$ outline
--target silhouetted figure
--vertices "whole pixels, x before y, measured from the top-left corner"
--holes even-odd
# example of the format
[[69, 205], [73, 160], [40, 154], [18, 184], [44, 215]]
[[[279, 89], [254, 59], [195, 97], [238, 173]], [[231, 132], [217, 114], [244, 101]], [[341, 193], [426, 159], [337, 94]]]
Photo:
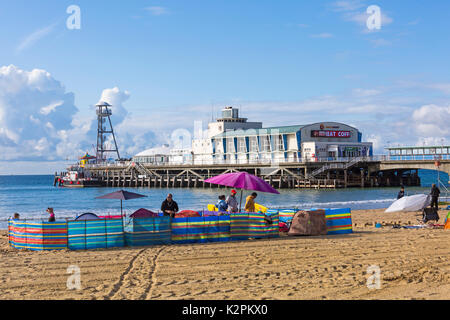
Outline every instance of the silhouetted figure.
[[440, 193], [440, 191], [436, 184], [433, 184], [431, 190], [430, 194], [432, 199], [431, 200], [431, 205], [432, 209], [434, 206], [437, 210], [438, 208], [438, 201]]

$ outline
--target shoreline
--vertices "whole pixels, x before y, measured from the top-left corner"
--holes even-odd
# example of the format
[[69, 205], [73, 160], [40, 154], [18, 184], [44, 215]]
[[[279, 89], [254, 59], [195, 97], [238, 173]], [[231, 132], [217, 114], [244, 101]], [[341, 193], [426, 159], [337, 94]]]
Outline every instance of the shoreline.
[[[74, 251], [69, 250], [40, 252], [13, 249], [8, 246], [7, 232], [0, 230], [0, 299], [156, 299], [218, 299], [222, 300], [241, 299], [257, 300], [266, 299], [444, 299], [450, 298], [450, 246], [450, 231], [441, 229], [392, 229], [390, 223], [413, 224], [422, 216], [420, 212], [386, 214], [382, 208], [352, 211], [354, 234], [306, 237], [289, 237], [284, 235], [275, 239], [241, 241], [222, 243], [195, 244]], [[73, 265], [80, 266], [82, 290], [68, 290], [66, 285], [68, 277], [67, 268]], [[381, 290], [371, 290], [367, 288], [367, 266], [378, 265], [381, 271]], [[442, 224], [448, 211], [442, 209], [439, 213]], [[382, 223], [383, 228], [374, 228], [376, 222]]]

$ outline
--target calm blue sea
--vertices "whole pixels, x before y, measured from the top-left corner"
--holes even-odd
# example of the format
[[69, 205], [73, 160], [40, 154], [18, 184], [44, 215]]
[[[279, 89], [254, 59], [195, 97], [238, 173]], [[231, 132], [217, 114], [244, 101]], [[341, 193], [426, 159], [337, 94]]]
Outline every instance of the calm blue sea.
[[[96, 188], [74, 189], [53, 187], [53, 175], [45, 176], [0, 176], [0, 228], [5, 230], [7, 219], [12, 216], [14, 212], [19, 212], [22, 218], [47, 219], [46, 207], [54, 207], [57, 219], [68, 218], [74, 218], [81, 213], [90, 212], [103, 215], [120, 213], [120, 200], [102, 200], [94, 198], [118, 190], [118, 188]], [[281, 195], [276, 195], [259, 193], [257, 202], [268, 207], [276, 208], [339, 208], [348, 207], [354, 210], [359, 209], [387, 208], [395, 199], [398, 191], [398, 187], [390, 188], [323, 190], [280, 190]], [[169, 192], [174, 194], [174, 198], [179, 204], [180, 210], [187, 209], [201, 210], [206, 208], [207, 204], [216, 202], [219, 194], [228, 194], [227, 189], [199, 189], [163, 188], [159, 189], [137, 188], [128, 188], [127, 190], [143, 194], [149, 197], [134, 200], [124, 201], [124, 211], [129, 214], [140, 208], [146, 208], [152, 210], [158, 210], [162, 202]], [[416, 187], [406, 188], [407, 194], [428, 193], [431, 185], [437, 181], [437, 175], [436, 171], [422, 170], [418, 172], [422, 179], [423, 187]], [[440, 180], [448, 184], [449, 176], [440, 172]]]

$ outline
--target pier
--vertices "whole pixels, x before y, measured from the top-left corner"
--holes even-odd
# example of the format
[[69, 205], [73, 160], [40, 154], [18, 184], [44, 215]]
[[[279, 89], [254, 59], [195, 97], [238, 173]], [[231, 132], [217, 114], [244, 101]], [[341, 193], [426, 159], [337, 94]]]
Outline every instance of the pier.
[[[419, 169], [437, 169], [436, 160], [410, 159], [392, 159], [388, 156], [375, 156], [373, 157], [364, 157], [306, 162], [283, 162], [279, 163], [265, 162], [239, 163], [227, 163], [201, 164], [192, 163], [178, 164], [161, 164], [155, 165], [138, 163], [130, 161], [122, 162], [86, 165], [85, 170], [93, 177], [97, 178], [103, 187], [135, 187], [158, 188], [222, 188], [222, 187], [205, 183], [206, 179], [221, 174], [238, 171], [245, 171], [260, 177], [277, 189], [295, 189], [299, 188], [328, 189], [347, 188], [354, 187], [363, 188], [405, 186], [420, 186]], [[439, 170], [450, 173], [450, 157], [439, 161]]]

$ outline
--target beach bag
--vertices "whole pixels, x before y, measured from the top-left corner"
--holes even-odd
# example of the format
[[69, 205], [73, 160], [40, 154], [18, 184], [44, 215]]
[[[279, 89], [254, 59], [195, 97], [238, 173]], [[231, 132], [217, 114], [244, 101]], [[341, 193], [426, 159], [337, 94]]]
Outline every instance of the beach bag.
[[429, 221], [438, 221], [439, 219], [439, 217], [437, 209], [434, 207], [432, 208], [424, 208], [423, 211], [423, 222], [425, 223]]
[[293, 217], [291, 225], [289, 229], [288, 235], [293, 236], [307, 236], [326, 235], [327, 231], [325, 211], [323, 210], [316, 210], [312, 211], [298, 211]]
[[289, 230], [289, 225], [287, 223], [283, 222], [279, 222], [279, 232], [288, 232]]

